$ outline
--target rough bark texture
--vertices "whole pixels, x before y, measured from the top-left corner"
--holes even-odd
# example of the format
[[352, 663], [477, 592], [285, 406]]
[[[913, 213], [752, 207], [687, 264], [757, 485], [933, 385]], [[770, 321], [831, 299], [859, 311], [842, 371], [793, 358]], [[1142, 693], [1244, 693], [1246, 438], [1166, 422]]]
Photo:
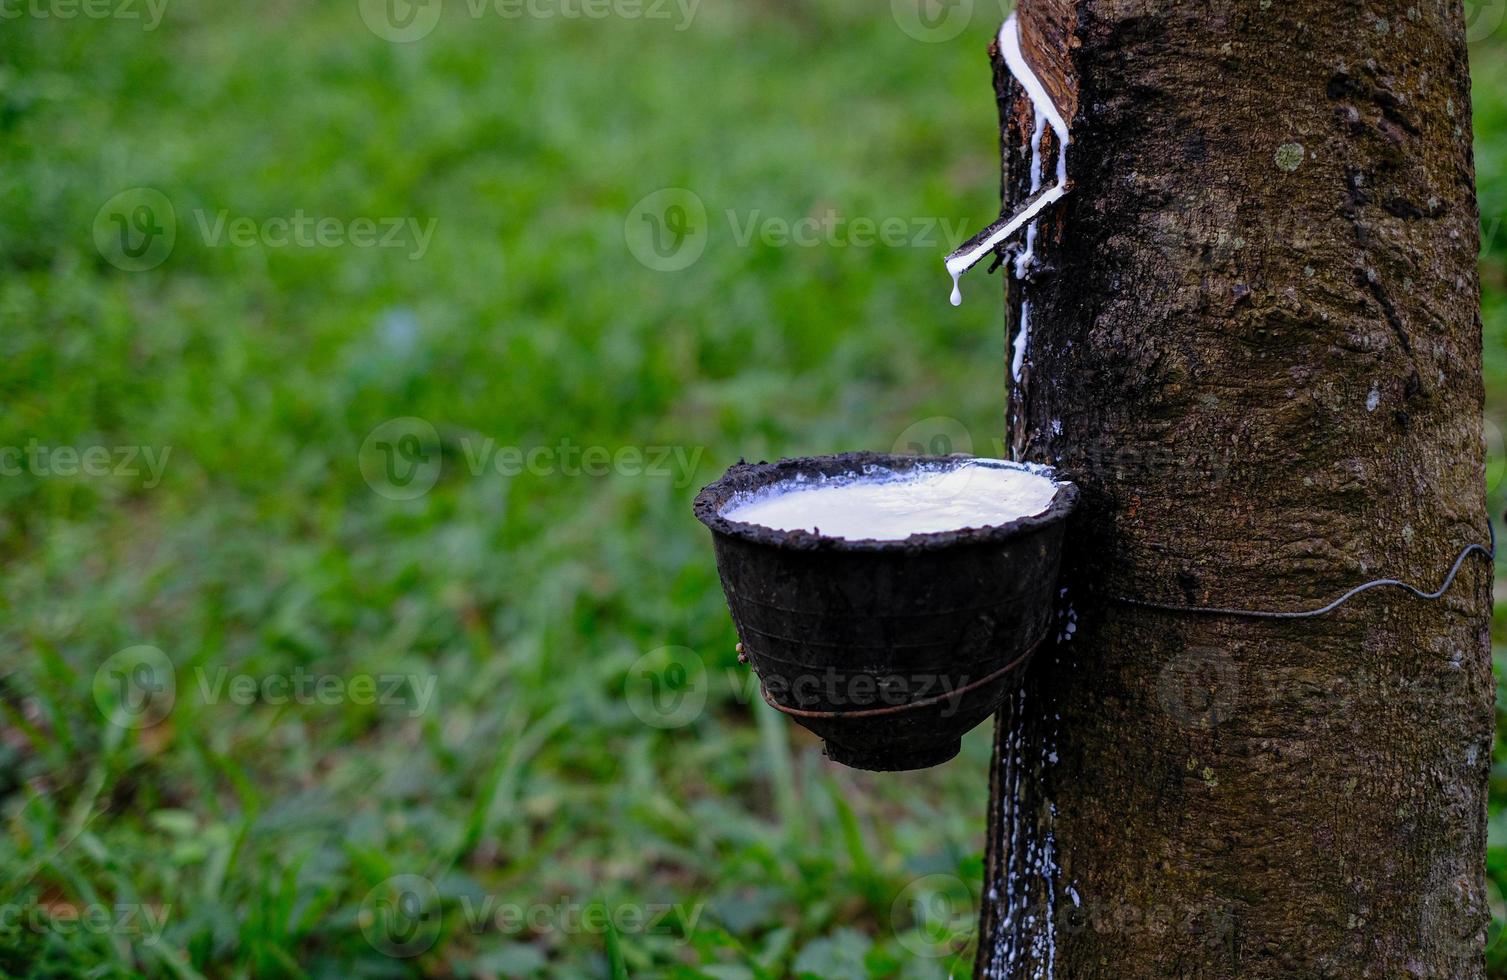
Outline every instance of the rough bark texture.
[[[1063, 642], [1037, 659], [1025, 692], [1001, 714], [978, 968], [980, 976], [1091, 978], [1482, 977], [1485, 802], [1493, 723], [1489, 650], [1490, 568], [1473, 558], [1441, 602], [1374, 591], [1324, 619], [1271, 622], [1139, 610], [1110, 598], [1266, 609], [1314, 608], [1358, 582], [1390, 575], [1433, 588], [1464, 544], [1486, 541], [1477, 241], [1465, 27], [1460, 3], [1440, 0], [1021, 0], [1026, 52], [1072, 122], [1071, 195], [1042, 223], [1036, 274], [1009, 288], [1015, 318], [1024, 294], [1032, 305], [1027, 383], [1014, 393], [1012, 442], [1022, 457], [1059, 464], [1080, 483], [1084, 499], [1070, 537]], [[1028, 180], [1031, 108], [996, 60], [1008, 200], [1021, 200]]]

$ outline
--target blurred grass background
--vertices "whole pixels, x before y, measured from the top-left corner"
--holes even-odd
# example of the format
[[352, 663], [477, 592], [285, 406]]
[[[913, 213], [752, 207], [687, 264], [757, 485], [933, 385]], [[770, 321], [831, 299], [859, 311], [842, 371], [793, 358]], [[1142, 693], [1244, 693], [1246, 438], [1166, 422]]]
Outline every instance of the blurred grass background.
[[[170, 0], [153, 30], [140, 18], [26, 17], [1, 33], [0, 446], [138, 447], [168, 459], [160, 474], [67, 475], [57, 459], [0, 480], [0, 908], [40, 910], [42, 929], [0, 917], [0, 975], [199, 976], [940, 976], [963, 971], [981, 869], [989, 726], [950, 765], [898, 780], [828, 766], [816, 742], [750, 700], [703, 531], [690, 519], [689, 498], [733, 460], [914, 442], [996, 453], [1004, 358], [997, 284], [974, 278], [962, 309], [949, 308], [939, 257], [957, 241], [919, 216], [971, 233], [997, 212], [996, 123], [984, 48], [1002, 12], [985, 0], [953, 37], [873, 3], [703, 0], [688, 24], [676, 6], [662, 19], [473, 16], [456, 0], [421, 41], [392, 44], [357, 0], [229, 5]], [[1473, 45], [1494, 513], [1501, 513], [1507, 360], [1507, 27]], [[435, 222], [426, 249], [214, 244], [215, 217], [265, 219], [296, 215]], [[412, 677], [404, 705], [235, 703], [205, 687], [226, 672], [254, 677]], [[166, 718], [143, 728], [110, 724], [96, 674], [118, 651], [143, 645], [163, 651], [178, 686]], [[572, 475], [558, 461], [512, 477], [475, 461], [491, 440], [501, 447], [681, 447], [686, 466], [646, 474]], [[709, 215], [704, 253], [678, 272], [635, 258], [635, 205], [662, 188], [688, 189]], [[172, 204], [177, 240], [158, 266], [126, 272], [94, 240], [118, 191], [157, 190]], [[749, 222], [825, 217], [905, 220], [899, 247], [738, 241]], [[424, 458], [443, 460], [432, 490], [398, 500], [362, 450], [389, 420], [414, 417]], [[475, 910], [591, 905], [613, 911], [682, 906], [666, 928], [562, 926], [559, 911], [519, 925]], [[646, 724], [655, 666], [687, 665], [705, 710]], [[1498, 921], [1507, 879], [1507, 767], [1494, 768], [1490, 865]], [[393, 935], [387, 901], [395, 875], [424, 882], [413, 932]], [[65, 928], [70, 917], [94, 906], [136, 908], [135, 927]], [[918, 920], [911, 898], [943, 911]], [[426, 678], [434, 701], [413, 711]]]

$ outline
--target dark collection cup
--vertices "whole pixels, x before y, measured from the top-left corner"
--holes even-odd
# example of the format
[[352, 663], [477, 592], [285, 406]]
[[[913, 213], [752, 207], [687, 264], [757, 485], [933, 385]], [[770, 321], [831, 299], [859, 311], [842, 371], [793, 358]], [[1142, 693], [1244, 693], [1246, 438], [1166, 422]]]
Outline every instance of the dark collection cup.
[[[926, 768], [955, 757], [963, 735], [993, 713], [1019, 685], [1026, 662], [1050, 632], [1065, 522], [1077, 501], [1077, 487], [1063, 481], [1045, 512], [1001, 525], [913, 535], [905, 540], [853, 540], [800, 530], [786, 531], [728, 519], [723, 513], [765, 488], [797, 481], [806, 488], [854, 478], [885, 479], [965, 465], [1025, 468], [1022, 464], [968, 458], [851, 453], [735, 466], [696, 497], [695, 514], [712, 532], [719, 575], [745, 658], [760, 677], [764, 700], [822, 738], [829, 758], [855, 768], [884, 771]], [[1050, 469], [1031, 465], [1030, 471], [1051, 478]]]

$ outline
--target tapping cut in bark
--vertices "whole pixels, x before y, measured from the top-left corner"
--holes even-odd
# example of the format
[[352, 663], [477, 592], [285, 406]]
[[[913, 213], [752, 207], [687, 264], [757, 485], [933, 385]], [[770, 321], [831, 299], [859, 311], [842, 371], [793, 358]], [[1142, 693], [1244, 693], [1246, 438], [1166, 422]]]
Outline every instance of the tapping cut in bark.
[[[1070, 189], [1066, 151], [1070, 140], [1068, 124], [1053, 98], [1024, 55], [1020, 19], [1013, 14], [1003, 24], [991, 51], [1002, 60], [1014, 80], [1030, 100], [1035, 119], [1031, 149], [1032, 155], [1029, 197], [949, 255], [945, 263], [953, 284], [950, 300], [953, 306], [961, 305], [960, 278], [1024, 226], [1028, 229], [1026, 246], [1015, 262], [1016, 278], [1023, 278], [1031, 264], [1038, 217], [1047, 207], [1060, 201]], [[1057, 141], [1057, 184], [1050, 189], [1042, 190], [1044, 130], [1049, 123]], [[1025, 326], [1022, 322], [1020, 350], [1024, 349]]]

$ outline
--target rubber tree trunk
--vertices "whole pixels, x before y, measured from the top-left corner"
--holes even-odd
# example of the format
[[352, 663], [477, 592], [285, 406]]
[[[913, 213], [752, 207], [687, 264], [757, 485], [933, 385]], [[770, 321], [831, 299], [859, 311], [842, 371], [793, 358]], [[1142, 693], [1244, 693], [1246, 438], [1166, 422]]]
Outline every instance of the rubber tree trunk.
[[[1035, 273], [1009, 286], [1013, 325], [1026, 298], [1031, 310], [1026, 376], [1012, 394], [1012, 444], [1021, 457], [1061, 465], [1082, 485], [1083, 505], [1071, 533], [1061, 642], [1034, 662], [1025, 691], [1000, 714], [978, 970], [985, 977], [1137, 978], [1481, 977], [1488, 912], [1484, 885], [1485, 807], [1493, 721], [1489, 655], [1490, 567], [1473, 558], [1441, 602], [1374, 590], [1325, 618], [1282, 622], [1150, 611], [1118, 600], [1278, 610], [1312, 608], [1366, 580], [1393, 576], [1434, 589], [1463, 545], [1486, 541], [1476, 209], [1465, 23], [1458, 0], [1021, 0], [1023, 49], [1071, 125], [1070, 194], [1042, 220]], [[994, 51], [1008, 201], [1027, 196], [1034, 112]], [[1057, 150], [1048, 128], [1046, 174]]]

